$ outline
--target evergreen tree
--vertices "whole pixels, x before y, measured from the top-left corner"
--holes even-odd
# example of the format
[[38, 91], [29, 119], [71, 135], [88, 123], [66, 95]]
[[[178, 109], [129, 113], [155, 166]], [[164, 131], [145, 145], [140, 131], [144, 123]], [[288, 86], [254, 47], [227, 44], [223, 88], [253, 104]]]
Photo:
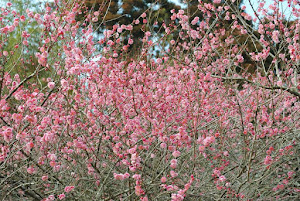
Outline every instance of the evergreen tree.
[[[134, 42], [130, 49], [133, 56], [140, 49], [142, 44], [140, 40], [144, 35], [145, 31], [150, 31], [159, 35], [163, 34], [163, 29], [160, 29], [164, 23], [167, 24], [169, 23], [172, 9], [177, 11], [181, 8], [174, 3], [167, 0], [120, 0], [122, 1], [114, 0], [109, 1], [105, 0], [84, 0], [85, 11], [82, 16], [79, 17], [78, 20], [83, 20], [88, 12], [93, 11], [98, 11], [103, 15], [99, 15], [95, 27], [99, 26], [98, 32], [101, 33], [106, 29], [112, 29], [114, 24], [133, 25], [133, 30], [129, 32], [129, 31], [124, 35], [125, 39], [132, 38]], [[143, 23], [143, 19], [140, 17], [143, 13], [147, 13], [147, 23]], [[135, 20], [138, 19], [139, 23]]]

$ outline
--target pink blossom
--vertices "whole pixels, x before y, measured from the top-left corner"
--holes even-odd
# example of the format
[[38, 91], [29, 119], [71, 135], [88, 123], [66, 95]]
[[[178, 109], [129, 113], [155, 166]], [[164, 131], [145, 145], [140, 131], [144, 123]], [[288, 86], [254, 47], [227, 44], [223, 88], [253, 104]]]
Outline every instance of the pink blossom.
[[167, 148], [167, 144], [166, 143], [162, 143], [161, 142], [160, 147], [163, 149]]
[[140, 185], [136, 185], [135, 188], [135, 193], [138, 197], [139, 196], [143, 194], [144, 194], [144, 192], [141, 186]]
[[177, 167], [177, 160], [176, 159], [172, 159], [171, 162], [171, 163], [170, 167], [174, 169]]
[[36, 170], [35, 169], [32, 165], [31, 167], [27, 168], [27, 173], [32, 174], [34, 174]]
[[14, 113], [12, 116], [13, 119], [17, 122], [21, 122], [21, 121], [23, 117], [23, 115], [21, 114]]
[[167, 179], [166, 177], [162, 177], [161, 180], [162, 183], [164, 183], [168, 180]]
[[219, 170], [215, 169], [214, 169], [213, 173], [218, 176], [221, 174]]
[[271, 156], [267, 155], [265, 159], [264, 160], [264, 164], [267, 165], [271, 164], [273, 160]]
[[55, 200], [55, 196], [53, 195], [49, 195], [48, 198], [50, 200]]
[[198, 16], [194, 18], [191, 23], [193, 25], [197, 24], [199, 21], [199, 17]]
[[211, 137], [206, 137], [203, 141], [203, 145], [206, 146], [210, 146], [210, 144], [211, 144], [215, 141], [215, 137], [213, 136]]
[[278, 86], [282, 86], [283, 84], [281, 80], [280, 80], [276, 82], [278, 83], [277, 84]]
[[132, 25], [128, 25], [127, 24], [126, 29], [130, 31], [133, 30], [133, 26]]
[[[285, 156], [296, 158], [296, 142], [291, 135], [299, 125], [296, 112], [299, 108], [297, 93], [300, 87], [295, 66], [300, 59], [299, 50], [299, 22], [285, 23], [276, 3], [270, 7], [275, 13], [259, 7], [257, 13], [262, 17], [257, 31], [253, 26], [245, 26], [252, 17], [241, 10], [233, 14], [230, 5], [218, 5], [221, 0], [203, 2], [195, 5], [203, 15], [205, 19], [185, 14], [185, 9], [177, 11], [173, 9], [170, 18], [175, 21], [166, 20], [159, 29], [167, 33], [160, 38], [148, 24], [146, 11], [131, 22], [107, 27], [97, 43], [95, 32], [99, 27], [94, 23], [105, 16], [103, 8], [88, 12], [75, 3], [64, 7], [61, 1], [55, 0], [55, 10], [46, 5], [43, 12], [26, 11], [26, 18], [13, 8], [0, 8], [0, 34], [5, 39], [0, 45], [2, 60], [8, 64], [0, 66], [2, 90], [0, 104], [0, 161], [13, 168], [2, 170], [5, 177], [26, 169], [28, 183], [40, 180], [39, 189], [47, 201], [64, 199], [75, 190], [73, 185], [78, 182], [77, 193], [97, 190], [112, 188], [128, 189], [128, 180], [138, 199], [146, 201], [145, 191], [161, 188], [156, 196], [164, 196], [164, 189], [172, 200], [184, 200], [185, 195], [193, 194], [219, 197], [227, 190], [226, 196], [242, 197], [234, 183], [230, 185], [228, 176], [238, 176], [241, 170], [235, 167], [238, 162], [245, 161], [251, 152], [251, 145], [254, 141], [260, 149], [255, 149], [255, 159], [251, 161], [251, 167], [266, 166], [274, 175], [265, 174], [268, 189], [291, 191], [296, 189], [284, 189], [296, 181], [294, 173], [289, 170], [294, 160], [285, 162]], [[36, 58], [31, 56], [27, 44], [37, 40]], [[14, 44], [7, 43], [6, 37], [20, 33], [22, 38]], [[218, 16], [230, 21], [227, 27], [214, 20]], [[41, 30], [41, 34], [29, 34], [28, 30], [37, 26]], [[133, 37], [132, 29], [139, 29], [144, 37]], [[247, 41], [241, 43], [241, 34], [249, 34]], [[133, 44], [138, 42], [137, 54], [132, 54]], [[246, 80], [238, 90], [236, 79]], [[278, 196], [278, 192], [269, 191], [269, 197]], [[285, 173], [275, 172], [276, 168], [287, 169]], [[65, 185], [59, 183], [53, 188], [54, 180], [61, 180]], [[78, 21], [77, 15], [86, 16], [86, 20]], [[14, 67], [23, 67], [20, 76]], [[128, 192], [118, 195], [115, 199], [124, 198]], [[259, 171], [251, 171], [251, 176], [256, 177]], [[7, 61], [8, 57], [16, 57], [17, 61]], [[252, 184], [260, 187], [259, 182], [254, 179]], [[273, 70], [279, 61], [279, 72]], [[298, 16], [298, 11], [294, 9], [291, 15]], [[245, 195], [250, 195], [247, 189], [242, 189]], [[164, 50], [155, 55], [157, 48]], [[99, 193], [100, 199], [108, 197]], [[262, 195], [253, 195], [255, 200]], [[90, 181], [90, 185], [80, 185]], [[253, 60], [249, 68], [248, 61]], [[192, 189], [193, 179], [196, 183]], [[160, 25], [154, 21], [154, 26]], [[275, 160], [277, 165], [271, 165]]]
[[47, 88], [53, 89], [55, 87], [55, 83], [53, 82], [49, 82], [47, 86], [49, 87]]
[[65, 198], [65, 194], [63, 193], [59, 195], [58, 194], [58, 198], [61, 200], [63, 200]]
[[176, 171], [171, 170], [170, 173], [171, 177], [173, 178], [178, 176], [178, 173], [174, 172]]
[[127, 171], [124, 175], [124, 179], [126, 179], [130, 177], [130, 175]]
[[242, 55], [238, 55], [236, 56], [239, 63], [241, 63], [245, 60], [244, 59]]
[[42, 175], [42, 180], [44, 181], [48, 180], [48, 175], [44, 175], [43, 177]]
[[140, 180], [141, 179], [141, 175], [139, 174], [135, 174], [131, 177], [136, 180]]
[[133, 44], [133, 41], [130, 37], [128, 40], [128, 44], [131, 44], [129, 45]]
[[219, 177], [219, 180], [222, 182], [224, 182], [226, 179], [227, 178], [223, 175]]
[[288, 177], [293, 177], [291, 176], [295, 173], [293, 171], [289, 171], [288, 173]]
[[8, 52], [7, 51], [3, 51], [3, 55], [6, 56], [8, 56]]
[[171, 196], [171, 200], [174, 201], [180, 201], [184, 200], [184, 196], [179, 194], [172, 194]]
[[62, 87], [65, 88], [68, 86], [68, 82], [64, 79], [62, 79], [61, 82]]
[[51, 167], [55, 167], [57, 163], [54, 161], [50, 161], [49, 164]]
[[282, 190], [286, 187], [282, 184], [279, 185], [277, 185], [277, 189]]
[[198, 150], [201, 152], [203, 152], [205, 150], [205, 146], [199, 146]]
[[66, 186], [64, 189], [65, 192], [67, 193], [71, 191], [76, 187], [73, 186]]
[[114, 178], [117, 180], [124, 180], [124, 175], [122, 174], [118, 174], [114, 173]]
[[148, 198], [147, 197], [143, 197], [142, 199], [141, 197], [141, 201], [148, 201]]
[[147, 31], [145, 34], [145, 36], [150, 37], [151, 36], [151, 32]]
[[27, 40], [23, 40], [22, 44], [23, 42], [23, 45], [28, 46], [28, 41]]
[[58, 157], [54, 154], [48, 154], [48, 156], [47, 157], [51, 160], [56, 160], [57, 158]]
[[4, 131], [2, 132], [0, 132], [3, 136], [5, 141], [8, 142], [10, 142], [13, 138], [13, 129], [9, 127], [4, 127]]
[[279, 43], [279, 32], [280, 31], [276, 30], [272, 32], [272, 38], [275, 43]]
[[54, 134], [51, 132], [46, 132], [41, 139], [41, 141], [45, 142], [49, 142], [53, 140], [54, 138]]
[[178, 157], [181, 155], [181, 152], [176, 150], [177, 151], [175, 151], [172, 153], [173, 157], [177, 158]]
[[213, 3], [217, 4], [221, 3], [221, 0], [214, 0]]

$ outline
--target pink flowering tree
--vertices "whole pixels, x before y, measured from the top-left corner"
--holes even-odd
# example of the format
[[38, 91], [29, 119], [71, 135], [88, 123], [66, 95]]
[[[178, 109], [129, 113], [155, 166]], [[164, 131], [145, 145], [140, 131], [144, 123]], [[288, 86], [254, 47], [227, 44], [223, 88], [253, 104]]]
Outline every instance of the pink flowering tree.
[[[96, 38], [93, 17], [99, 13], [88, 12], [85, 22], [76, 22], [76, 16], [82, 13], [80, 1], [71, 3], [55, 0], [52, 7], [46, 6], [42, 15], [28, 9], [25, 16], [19, 14], [10, 3], [0, 8], [0, 123], [0, 198], [7, 200], [171, 200], [249, 200], [292, 200], [299, 196], [300, 189], [297, 180], [299, 145], [299, 135], [300, 87], [299, 83], [300, 39], [299, 0], [287, 1], [292, 9], [291, 15], [297, 19], [289, 26], [280, 8], [280, 1], [274, 1], [271, 14], [267, 12], [264, 3], [260, 2], [256, 20], [239, 9], [226, 14], [231, 4], [230, 0], [220, 7], [219, 0], [210, 4], [199, 2], [198, 9], [203, 13], [204, 21], [181, 10], [177, 13], [172, 12], [171, 21], [179, 22], [162, 25], [166, 36], [155, 40], [150, 32], [144, 32], [142, 52], [131, 59], [126, 57], [128, 48], [132, 44], [132, 40], [124, 40], [123, 33], [131, 31], [138, 23], [149, 24], [147, 12], [127, 25], [115, 25], [112, 30], [106, 30], [102, 38]], [[22, 31], [27, 23], [36, 22], [41, 32], [33, 37], [40, 37], [39, 49], [35, 54], [38, 63], [34, 72], [25, 78], [11, 72], [14, 49], [7, 51], [8, 45], [26, 51], [28, 39], [34, 36], [26, 35], [14, 44], [7, 44], [9, 33]], [[260, 48], [251, 51], [243, 49], [243, 44], [237, 44], [237, 35], [226, 35], [227, 30], [219, 23], [231, 19], [230, 29], [247, 36], [247, 43], [259, 44]], [[153, 48], [159, 48], [161, 43], [180, 29], [179, 38], [173, 38], [167, 48], [161, 48], [161, 55], [158, 59], [151, 56]], [[236, 71], [243, 66], [245, 50], [256, 66], [253, 74], [245, 70]], [[50, 72], [46, 86], [41, 84], [39, 75], [45, 71]], [[258, 30], [246, 24], [253, 19], [258, 25]], [[26, 54], [20, 54], [20, 60], [26, 60]], [[266, 59], [272, 57], [272, 61], [268, 64]]]

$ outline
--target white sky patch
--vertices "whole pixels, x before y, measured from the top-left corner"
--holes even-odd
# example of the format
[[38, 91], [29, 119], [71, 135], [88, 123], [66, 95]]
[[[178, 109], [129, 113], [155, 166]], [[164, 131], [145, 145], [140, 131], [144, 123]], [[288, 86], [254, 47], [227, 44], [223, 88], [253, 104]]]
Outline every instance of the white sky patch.
[[[284, 0], [281, 2], [278, 1], [280, 0], [275, 0], [276, 2], [279, 2], [280, 12], [282, 12], [288, 20], [293, 20], [298, 19], [294, 16], [291, 17], [292, 13], [292, 7], [297, 7], [295, 8], [300, 9], [300, 5], [295, 5], [293, 4], [293, 0], [290, 2], [292, 2], [292, 6], [290, 8], [288, 5], [288, 0]], [[243, 4], [241, 4], [246, 6], [246, 10], [245, 11], [254, 18], [255, 17], [255, 13], [251, 7], [250, 5], [250, 1], [255, 11], [256, 12], [260, 2], [263, 2], [263, 0], [244, 0]], [[186, 4], [178, 2], [180, 1], [178, 0], [170, 0], [168, 1], [173, 2], [178, 5], [179, 5], [183, 8], [187, 7], [186, 6]], [[268, 8], [271, 4], [275, 4], [274, 3], [274, 0], [269, 0], [265, 0], [265, 6], [263, 7]], [[227, 0], [225, 1], [229, 1], [231, 0]], [[299, 20], [299, 17], [298, 18]]]
[[[297, 17], [293, 16], [292, 11], [292, 7], [294, 7], [298, 9], [300, 9], [300, 5], [294, 5], [292, 0], [292, 4], [289, 8], [288, 1], [289, 0], [284, 0], [281, 2], [277, 0], [268, 0], [264, 1], [260, 0], [244, 0], [244, 4], [242, 4], [246, 6], [246, 13], [247, 13], [253, 17], [255, 17], [255, 11], [257, 12], [258, 7], [260, 2], [264, 2], [265, 3], [264, 8], [271, 11], [269, 8], [270, 5], [274, 4], [274, 2], [278, 2], [278, 5], [280, 9], [280, 12], [284, 14], [286, 19], [289, 20], [293, 20], [297, 19]], [[262, 17], [261, 13], [258, 13], [260, 18], [261, 17]], [[253, 9], [252, 10], [251, 3], [253, 7]], [[299, 16], [298, 18], [299, 19]]]

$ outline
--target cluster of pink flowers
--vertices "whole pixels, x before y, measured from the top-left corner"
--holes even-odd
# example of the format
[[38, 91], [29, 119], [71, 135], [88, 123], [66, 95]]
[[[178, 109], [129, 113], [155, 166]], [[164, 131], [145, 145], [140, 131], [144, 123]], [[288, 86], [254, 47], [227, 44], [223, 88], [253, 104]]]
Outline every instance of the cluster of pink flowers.
[[[248, 26], [246, 21], [251, 19], [244, 7], [237, 13], [232, 13], [230, 7], [217, 0], [207, 3], [199, 2], [198, 10], [205, 17], [196, 16], [192, 18], [185, 10], [172, 10], [170, 19], [160, 28], [166, 32], [160, 40], [153, 40], [156, 36], [148, 26], [152, 21], [151, 14], [146, 11], [127, 25], [114, 25], [111, 30], [105, 30], [99, 39], [95, 33], [104, 8], [86, 13], [80, 6], [82, 2], [74, 1], [71, 6], [64, 1], [55, 0], [56, 9], [45, 5], [44, 14], [27, 10], [25, 15], [13, 10], [13, 4], [8, 4], [0, 10], [0, 59], [0, 167], [0, 178], [4, 178], [0, 186], [7, 199], [29, 198], [49, 200], [77, 199], [116, 200], [120, 199], [145, 200], [169, 200], [178, 201], [186, 199], [204, 200], [217, 199], [271, 199], [289, 194], [294, 197], [298, 190], [292, 184], [296, 181], [295, 166], [298, 152], [295, 134], [299, 131], [299, 99], [300, 81], [298, 69], [300, 58], [299, 19], [288, 27], [277, 4], [271, 6], [272, 14], [267, 13], [263, 2], [259, 3], [258, 13], [265, 15], [265, 19], [257, 21], [258, 29]], [[128, 58], [129, 52], [137, 39], [126, 35], [139, 27], [143, 36], [138, 40], [143, 43], [140, 52], [132, 58]], [[238, 40], [246, 35], [255, 50], [247, 50]], [[29, 56], [29, 45], [39, 35], [39, 43], [33, 54]], [[14, 68], [23, 68], [34, 65], [33, 73], [14, 72]], [[155, 59], [152, 55], [153, 48], [160, 48], [164, 43], [168, 44]], [[26, 27], [29, 23], [43, 31], [33, 34]], [[8, 44], [11, 34], [21, 35], [14, 44]], [[77, 21], [77, 16], [87, 13], [87, 18], [84, 22]], [[248, 61], [255, 66], [254, 73], [248, 70]], [[293, 9], [293, 16], [300, 16], [298, 9]], [[262, 194], [257, 195], [257, 187]], [[230, 22], [230, 26], [221, 24]]]
[[130, 177], [130, 174], [129, 173], [121, 174], [114, 173], [114, 178], [117, 180], [122, 180], [126, 179]]
[[213, 136], [209, 137], [206, 137], [203, 141], [203, 145], [207, 147], [208, 146], [209, 146], [213, 143], [215, 142], [215, 137]]

